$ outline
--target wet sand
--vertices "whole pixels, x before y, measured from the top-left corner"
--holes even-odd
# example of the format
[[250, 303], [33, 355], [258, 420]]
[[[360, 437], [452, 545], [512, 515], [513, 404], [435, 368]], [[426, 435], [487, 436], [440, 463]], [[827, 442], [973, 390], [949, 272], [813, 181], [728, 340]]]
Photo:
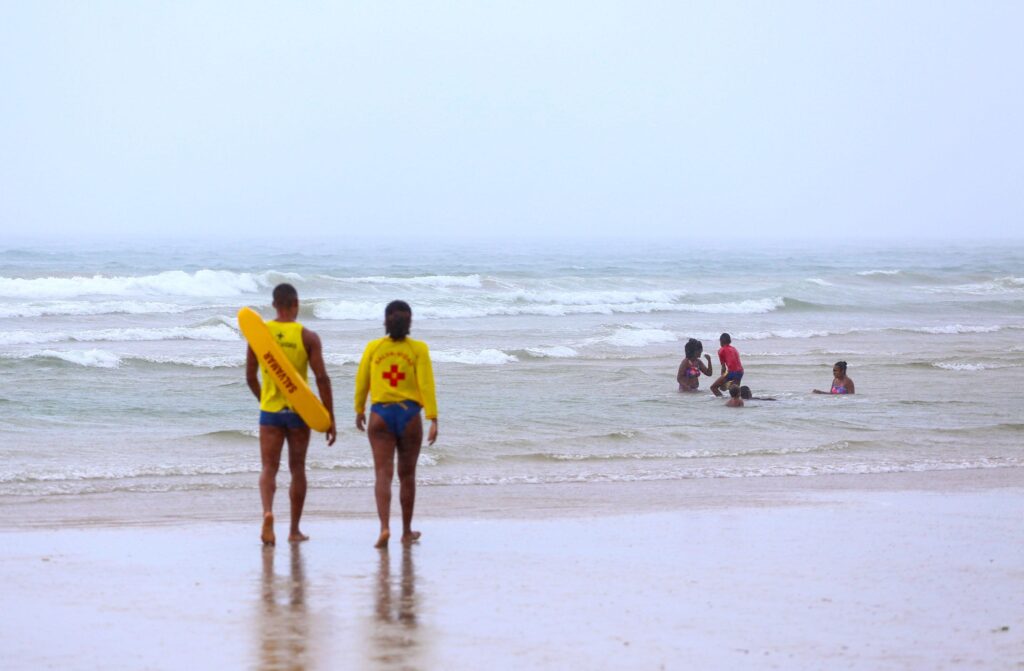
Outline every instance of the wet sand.
[[423, 542], [407, 550], [394, 542], [385, 554], [371, 548], [376, 535], [368, 500], [356, 510], [330, 512], [332, 497], [353, 495], [313, 491], [305, 530], [313, 540], [298, 546], [261, 547], [258, 514], [246, 522], [185, 513], [152, 520], [138, 513], [123, 526], [114, 510], [82, 504], [42, 509], [36, 520], [16, 519], [6, 505], [0, 535], [0, 647], [3, 669], [75, 668], [446, 669], [506, 668], [711, 669], [1021, 669], [1024, 661], [1024, 482], [1012, 468], [986, 472], [844, 478], [789, 478], [757, 483], [632, 483], [621, 486], [566, 486], [421, 489]]

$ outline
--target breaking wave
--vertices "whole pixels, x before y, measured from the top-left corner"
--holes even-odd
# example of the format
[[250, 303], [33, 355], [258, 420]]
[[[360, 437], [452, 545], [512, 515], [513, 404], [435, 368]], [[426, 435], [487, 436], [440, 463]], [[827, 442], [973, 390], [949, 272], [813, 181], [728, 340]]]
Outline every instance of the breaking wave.
[[105, 329], [74, 332], [18, 331], [0, 332], [0, 345], [44, 344], [66, 342], [120, 342], [143, 341], [188, 340], [221, 341], [238, 341], [240, 337], [237, 331], [223, 323], [204, 326], [190, 327], [141, 328]]
[[973, 363], [951, 362], [938, 362], [930, 364], [934, 367], [946, 370], [970, 372], [998, 369], [1010, 367], [1004, 364], [985, 364]]
[[0, 277], [0, 297], [36, 300], [57, 300], [91, 296], [155, 296], [220, 297], [257, 293], [284, 281], [301, 281], [302, 277], [296, 274], [270, 271], [261, 274], [204, 269], [190, 273], [179, 270], [171, 270], [151, 275], [137, 276], [106, 276], [102, 275], [66, 277], [18, 278]]
[[135, 363], [185, 366], [203, 368], [242, 367], [245, 363], [245, 354], [214, 356], [126, 355], [100, 349], [76, 350], [49, 350], [43, 350], [0, 354], [0, 359], [17, 361], [40, 360], [56, 363], [60, 362], [90, 368], [100, 368], [111, 369], [118, 368], [127, 363]]
[[0, 305], [0, 318], [25, 318], [59, 316], [93, 316], [113, 314], [146, 315], [151, 314], [180, 314], [196, 308], [196, 307], [163, 302], [143, 301], [55, 301], [55, 302]]
[[121, 357], [111, 352], [97, 349], [89, 350], [72, 350], [68, 351], [46, 350], [33, 352], [12, 354], [8, 353], [0, 354], [0, 358], [11, 360], [39, 359], [64, 362], [80, 366], [96, 368], [118, 368], [121, 363]]
[[[643, 314], [659, 312], [690, 312], [710, 314], [761, 314], [771, 312], [790, 305], [790, 299], [778, 297], [727, 302], [697, 303], [683, 303], [670, 300], [637, 300], [636, 294], [630, 293], [617, 297], [605, 292], [570, 295], [548, 301], [520, 294], [517, 298], [502, 293], [468, 299], [456, 299], [444, 304], [423, 303], [414, 307], [417, 317], [431, 319], [463, 319], [502, 316], [550, 316], [554, 317], [583, 314]], [[316, 317], [327, 320], [377, 320], [381, 318], [382, 306], [381, 301], [325, 300], [316, 301], [313, 312]], [[792, 301], [792, 305], [798, 309], [811, 304]]]
[[1020, 297], [1024, 292], [1024, 278], [1008, 276], [987, 281], [951, 286], [918, 286], [913, 288], [919, 291], [936, 294], [954, 294], [974, 296], [998, 297], [1003, 296]]
[[848, 451], [871, 448], [881, 444], [873, 441], [838, 441], [826, 444], [802, 447], [754, 448], [747, 450], [719, 451], [704, 449], [670, 451], [628, 452], [596, 454], [592, 453], [563, 453], [541, 452], [507, 456], [503, 459], [519, 461], [556, 462], [572, 461], [587, 462], [591, 461], [600, 462], [621, 460], [630, 461], [718, 458], [729, 458], [753, 456], [776, 456], [794, 454], [805, 454], [825, 452]]
[[410, 286], [434, 288], [462, 287], [469, 288], [481, 288], [483, 284], [480, 275], [473, 274], [463, 276], [447, 275], [425, 276], [415, 276], [406, 278], [381, 276], [355, 277], [334, 277], [327, 275], [321, 277], [325, 279], [341, 283], [364, 284], [371, 284], [389, 286]]
[[431, 358], [433, 362], [475, 365], [501, 365], [518, 361], [517, 357], [497, 349], [486, 349], [478, 351], [465, 350], [451, 351], [438, 350], [431, 352]]

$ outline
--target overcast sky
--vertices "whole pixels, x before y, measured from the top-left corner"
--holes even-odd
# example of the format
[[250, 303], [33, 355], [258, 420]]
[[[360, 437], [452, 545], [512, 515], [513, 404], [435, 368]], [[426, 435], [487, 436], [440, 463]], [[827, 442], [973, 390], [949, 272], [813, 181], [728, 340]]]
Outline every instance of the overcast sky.
[[0, 2], [0, 227], [50, 238], [137, 234], [398, 234], [426, 238], [465, 234], [680, 237], [741, 240], [745, 236], [936, 236], [942, 230], [969, 237], [1022, 236], [1024, 171], [1024, 2], [486, 2], [34, 2]]

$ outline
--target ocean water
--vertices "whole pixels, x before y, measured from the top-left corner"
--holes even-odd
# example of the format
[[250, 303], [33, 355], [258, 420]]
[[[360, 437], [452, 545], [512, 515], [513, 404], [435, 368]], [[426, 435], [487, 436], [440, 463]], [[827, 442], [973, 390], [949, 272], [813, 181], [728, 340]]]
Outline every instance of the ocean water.
[[[409, 301], [414, 309], [413, 336], [431, 345], [438, 385], [441, 439], [423, 453], [418, 479], [427, 486], [767, 477], [1020, 467], [1024, 462], [1024, 250], [1021, 246], [763, 247], [740, 252], [682, 243], [466, 243], [399, 250], [334, 241], [304, 250], [208, 243], [74, 245], [58, 243], [0, 247], [0, 453], [0, 496], [45, 498], [96, 493], [128, 497], [139, 491], [255, 490], [258, 471], [257, 405], [244, 383], [244, 345], [233, 316], [246, 304], [271, 317], [270, 291], [277, 282], [291, 281], [301, 293], [301, 321], [321, 335], [334, 388], [340, 438], [330, 449], [316, 435], [308, 457], [312, 488], [368, 487], [372, 481], [368, 443], [353, 427], [352, 393], [355, 368], [365, 342], [382, 334], [383, 306], [395, 297]], [[732, 410], [706, 392], [711, 378], [702, 378], [700, 394], [680, 394], [674, 379], [686, 338], [697, 337], [713, 357], [722, 331], [731, 333], [755, 394], [777, 398]], [[810, 394], [812, 387], [828, 389], [834, 360], [847, 360], [859, 394], [841, 398]]]

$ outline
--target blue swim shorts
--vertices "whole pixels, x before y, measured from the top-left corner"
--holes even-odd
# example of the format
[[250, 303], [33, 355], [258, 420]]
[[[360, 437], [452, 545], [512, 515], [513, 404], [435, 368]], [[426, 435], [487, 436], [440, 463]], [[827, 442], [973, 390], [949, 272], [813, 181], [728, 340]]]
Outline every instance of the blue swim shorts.
[[289, 408], [281, 411], [275, 412], [261, 411], [259, 424], [262, 426], [268, 426], [285, 429], [296, 429], [307, 428], [307, 425], [299, 415]]
[[371, 411], [381, 417], [385, 422], [390, 432], [398, 438], [403, 437], [407, 423], [419, 414], [421, 409], [420, 405], [411, 401], [403, 401], [403, 402], [383, 404], [379, 403], [371, 405]]
[[726, 375], [725, 380], [728, 383], [734, 383], [739, 384], [742, 379], [743, 375], [743, 371], [731, 371]]

